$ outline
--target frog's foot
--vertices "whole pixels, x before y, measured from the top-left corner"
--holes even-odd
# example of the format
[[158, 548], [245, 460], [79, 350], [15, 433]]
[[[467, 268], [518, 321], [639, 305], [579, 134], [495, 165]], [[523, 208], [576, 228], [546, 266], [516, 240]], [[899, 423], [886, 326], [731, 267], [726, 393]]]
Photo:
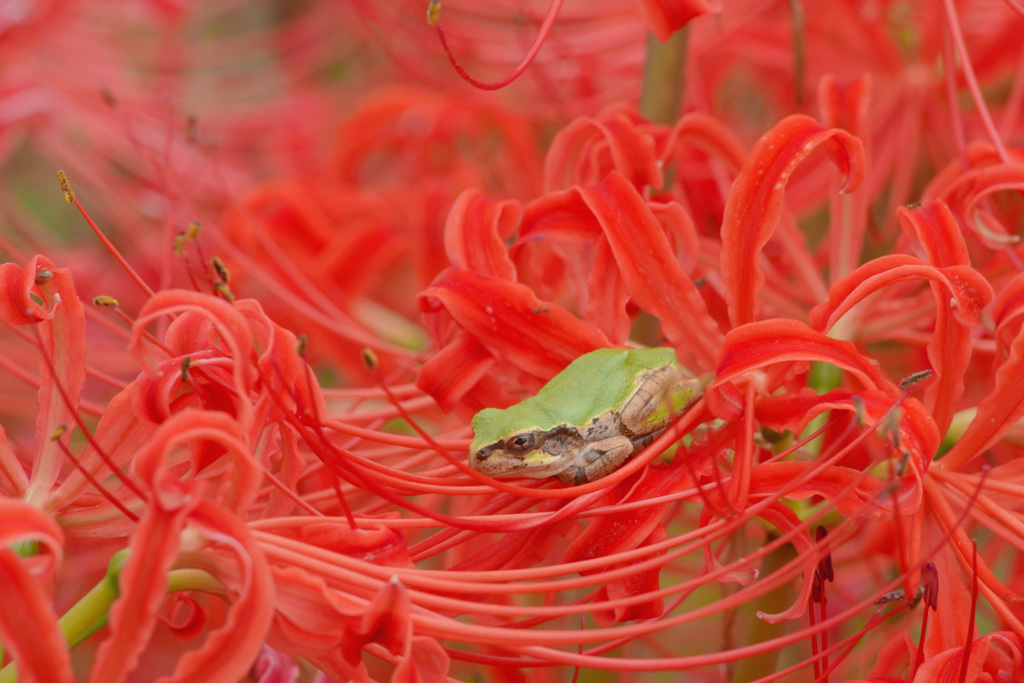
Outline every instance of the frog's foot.
[[634, 451], [633, 442], [627, 437], [623, 435], [618, 435], [589, 444], [579, 451], [573, 464], [558, 474], [558, 479], [569, 485], [580, 485], [597, 480], [615, 471], [633, 455]]

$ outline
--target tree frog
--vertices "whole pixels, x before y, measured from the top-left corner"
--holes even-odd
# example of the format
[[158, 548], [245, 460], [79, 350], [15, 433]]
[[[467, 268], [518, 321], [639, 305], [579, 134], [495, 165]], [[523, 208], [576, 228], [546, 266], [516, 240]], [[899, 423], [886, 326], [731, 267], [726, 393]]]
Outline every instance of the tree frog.
[[676, 419], [700, 398], [704, 390], [702, 381], [687, 376], [671, 348], [625, 349], [606, 348], [594, 351], [579, 357], [553, 378], [534, 396], [505, 409], [487, 408], [477, 413], [471, 421], [475, 436], [469, 451], [469, 465], [477, 471], [492, 477], [517, 476], [540, 478], [552, 476], [571, 486], [594, 481], [615, 471], [634, 454], [652, 442]]

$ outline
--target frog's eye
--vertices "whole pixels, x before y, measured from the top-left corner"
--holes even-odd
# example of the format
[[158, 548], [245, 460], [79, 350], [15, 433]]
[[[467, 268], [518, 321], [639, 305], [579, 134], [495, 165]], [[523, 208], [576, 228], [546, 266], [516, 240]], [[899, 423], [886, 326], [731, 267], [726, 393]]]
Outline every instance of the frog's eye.
[[522, 452], [532, 449], [535, 441], [533, 434], [521, 434], [508, 440], [507, 445], [508, 450], [512, 452]]

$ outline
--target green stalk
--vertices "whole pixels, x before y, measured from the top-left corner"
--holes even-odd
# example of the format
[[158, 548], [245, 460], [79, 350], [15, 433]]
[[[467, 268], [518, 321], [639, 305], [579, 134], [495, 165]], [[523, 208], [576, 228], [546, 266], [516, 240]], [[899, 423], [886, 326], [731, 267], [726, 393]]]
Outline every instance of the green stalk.
[[[786, 634], [788, 621], [777, 624], [771, 624], [757, 617], [758, 612], [770, 614], [778, 613], [789, 607], [795, 597], [795, 589], [792, 582], [788, 582], [759, 597], [754, 603], [745, 603], [740, 621], [746, 621], [749, 625], [743, 639], [743, 646], [755, 645]], [[736, 662], [731, 679], [735, 683], [746, 683], [763, 677], [766, 672], [776, 671], [779, 654], [779, 650], [771, 650]], [[796, 558], [796, 553], [792, 545], [787, 543], [779, 547], [764, 558], [760, 573], [761, 578], [766, 578], [783, 567]], [[772, 542], [777, 536], [770, 534], [765, 538], [765, 544]]]
[[680, 116], [682, 109], [682, 99], [685, 83], [685, 70], [689, 27], [685, 27], [673, 34], [669, 40], [662, 44], [652, 36], [648, 36], [645, 66], [639, 109], [642, 115], [651, 122], [669, 125], [673, 125]]

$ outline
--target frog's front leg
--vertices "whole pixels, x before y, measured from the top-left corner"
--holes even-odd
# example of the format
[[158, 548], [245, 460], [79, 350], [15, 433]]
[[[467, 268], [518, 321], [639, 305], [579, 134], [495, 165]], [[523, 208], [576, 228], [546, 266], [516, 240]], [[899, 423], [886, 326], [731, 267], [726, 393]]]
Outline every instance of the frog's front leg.
[[573, 464], [558, 474], [558, 479], [569, 485], [580, 485], [597, 480], [615, 471], [634, 454], [634, 444], [626, 435], [617, 435], [588, 444], [578, 452]]

